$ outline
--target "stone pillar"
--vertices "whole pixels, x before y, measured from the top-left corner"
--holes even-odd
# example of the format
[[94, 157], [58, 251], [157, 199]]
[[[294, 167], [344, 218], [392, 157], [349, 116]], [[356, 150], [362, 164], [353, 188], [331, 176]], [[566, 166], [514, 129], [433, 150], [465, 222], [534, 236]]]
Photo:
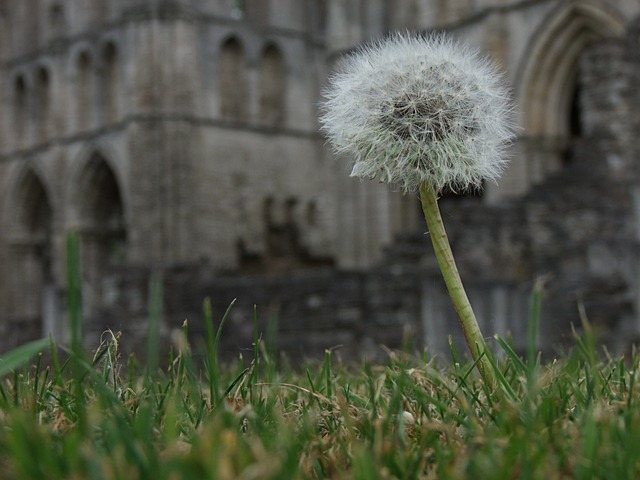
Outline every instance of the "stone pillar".
[[193, 156], [198, 149], [196, 129], [192, 122], [196, 103], [197, 73], [197, 34], [195, 25], [176, 14], [176, 18], [151, 19], [146, 22], [133, 25], [130, 35], [137, 40], [126, 53], [126, 68], [134, 71], [130, 87], [137, 94], [127, 108], [136, 120], [128, 130], [131, 183], [131, 243], [132, 261], [164, 265], [192, 260], [190, 242], [197, 241], [192, 234], [193, 222], [197, 220], [193, 216]]

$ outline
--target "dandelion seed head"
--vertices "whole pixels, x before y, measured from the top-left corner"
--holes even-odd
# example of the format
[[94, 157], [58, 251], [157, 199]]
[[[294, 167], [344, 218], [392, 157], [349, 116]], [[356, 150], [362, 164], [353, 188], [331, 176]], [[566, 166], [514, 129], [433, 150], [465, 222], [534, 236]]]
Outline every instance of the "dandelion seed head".
[[502, 79], [496, 68], [476, 51], [443, 35], [419, 36], [397, 34], [365, 46], [343, 60], [341, 65], [331, 77], [325, 90], [320, 120], [322, 128], [336, 153], [354, 160], [351, 176], [366, 178], [379, 177], [381, 181], [400, 185], [405, 192], [415, 190], [424, 182], [428, 182], [437, 192], [447, 187], [457, 191], [480, 186], [483, 180], [496, 181], [506, 165], [504, 151], [514, 137], [513, 117], [507, 89], [502, 86]]

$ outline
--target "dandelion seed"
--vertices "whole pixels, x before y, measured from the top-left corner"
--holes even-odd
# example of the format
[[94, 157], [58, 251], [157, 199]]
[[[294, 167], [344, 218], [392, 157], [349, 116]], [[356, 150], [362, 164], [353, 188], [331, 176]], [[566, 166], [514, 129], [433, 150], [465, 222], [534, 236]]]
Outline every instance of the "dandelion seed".
[[336, 153], [354, 160], [351, 175], [364, 178], [379, 177], [381, 181], [400, 185], [404, 191], [414, 191], [427, 181], [437, 193], [447, 186], [456, 191], [479, 186], [483, 180], [495, 181], [506, 166], [504, 149], [513, 140], [512, 113], [508, 92], [502, 85], [500, 76], [495, 68], [476, 51], [443, 35], [418, 36], [396, 34], [388, 38], [363, 47], [345, 59], [325, 90], [320, 123]]

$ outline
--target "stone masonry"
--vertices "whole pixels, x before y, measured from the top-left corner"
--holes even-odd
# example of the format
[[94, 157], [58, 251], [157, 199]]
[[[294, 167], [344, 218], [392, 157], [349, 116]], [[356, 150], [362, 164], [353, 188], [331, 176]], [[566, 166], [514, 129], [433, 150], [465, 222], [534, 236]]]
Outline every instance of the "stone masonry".
[[345, 359], [377, 354], [380, 344], [395, 348], [408, 344], [446, 355], [449, 332], [460, 346], [461, 340], [414, 197], [377, 184], [349, 179], [347, 161], [333, 159], [317, 129], [317, 107], [324, 82], [338, 57], [363, 42], [395, 30], [445, 30], [481, 48], [503, 68], [516, 102], [520, 135], [513, 147], [511, 164], [499, 185], [487, 185], [482, 195], [442, 198], [441, 205], [460, 270], [486, 335], [511, 333], [518, 348], [523, 348], [529, 298], [534, 280], [542, 275], [546, 282], [540, 344], [547, 352], [570, 339], [570, 324], [580, 325], [580, 311], [592, 321], [612, 350], [626, 350], [640, 333], [638, 250], [640, 217], [638, 81], [640, 77], [638, 3], [634, 0], [64, 0], [5, 0], [0, 9], [0, 351], [49, 333], [65, 340], [65, 234], [72, 229], [80, 234], [83, 277], [83, 311], [91, 347], [105, 328], [120, 330], [131, 351], [144, 345], [149, 277], [162, 274], [164, 286], [164, 331], [167, 337], [187, 319], [194, 336], [202, 332], [202, 301], [210, 296], [217, 316], [237, 297], [225, 332], [223, 348], [232, 356], [252, 345], [254, 304], [262, 332], [277, 323], [279, 346], [293, 356], [316, 355], [339, 345]]

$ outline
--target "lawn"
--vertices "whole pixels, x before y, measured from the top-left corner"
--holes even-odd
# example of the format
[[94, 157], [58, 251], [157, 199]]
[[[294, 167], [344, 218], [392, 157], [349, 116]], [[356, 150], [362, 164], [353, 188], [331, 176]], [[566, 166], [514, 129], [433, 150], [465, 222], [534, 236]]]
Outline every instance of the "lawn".
[[205, 301], [201, 320], [208, 335], [201, 349], [193, 347], [186, 321], [166, 353], [159, 350], [162, 292], [158, 279], [151, 284], [148, 341], [145, 358], [121, 358], [120, 351], [126, 339], [108, 330], [93, 354], [83, 348], [77, 245], [71, 236], [68, 252], [68, 294], [70, 346], [59, 345], [53, 338], [34, 341], [2, 356], [0, 363], [0, 479], [265, 479], [314, 478], [349, 479], [525, 479], [596, 478], [631, 479], [640, 477], [640, 394], [637, 389], [640, 355], [614, 359], [599, 354], [598, 344], [586, 320], [573, 348], [552, 361], [541, 363], [535, 343], [541, 292], [533, 291], [527, 352], [518, 356], [507, 339], [496, 338], [496, 352], [486, 359], [492, 369], [490, 378], [452, 347], [449, 358], [431, 358], [428, 352], [390, 352], [385, 364], [344, 364], [328, 350], [323, 360], [292, 368], [261, 336], [256, 324], [253, 352], [223, 366], [216, 355], [226, 316], [214, 320], [209, 303]]
[[[215, 354], [220, 328], [214, 334], [212, 318], [203, 315], [210, 326], [207, 348], [200, 352], [191, 351], [186, 324], [164, 361], [152, 358], [157, 352], [150, 348], [145, 363], [119, 357], [120, 341], [127, 341], [108, 331], [94, 355], [59, 347], [52, 341], [28, 344], [2, 358], [0, 372], [6, 376], [0, 392], [0, 457], [2, 478], [154, 479], [323, 478], [347, 479], [422, 478], [456, 479], [469, 478], [637, 478], [640, 471], [640, 397], [636, 387], [640, 357], [599, 360], [591, 334], [577, 340], [577, 347], [557, 360], [541, 365], [535, 355], [517, 356], [506, 341], [501, 341], [500, 359], [493, 361], [498, 384], [490, 388], [472, 364], [460, 359], [454, 350], [446, 361], [400, 352], [390, 353], [386, 364], [343, 365], [328, 352], [322, 362], [293, 369], [257, 341], [252, 356], [220, 368]], [[51, 359], [45, 368], [41, 350]]]

